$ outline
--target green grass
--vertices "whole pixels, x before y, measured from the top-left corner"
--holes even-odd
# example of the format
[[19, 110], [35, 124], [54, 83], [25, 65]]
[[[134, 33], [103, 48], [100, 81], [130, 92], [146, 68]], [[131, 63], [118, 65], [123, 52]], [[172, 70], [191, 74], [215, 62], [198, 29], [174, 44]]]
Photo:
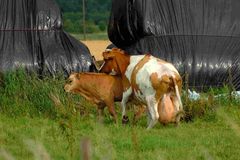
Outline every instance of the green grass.
[[[205, 99], [204, 97], [222, 92], [227, 92], [227, 88], [220, 91], [211, 91], [202, 95], [203, 98], [196, 102], [192, 102], [184, 98], [184, 105], [187, 111], [188, 120], [181, 122], [180, 126], [176, 127], [172, 124], [165, 126], [158, 124], [150, 131], [146, 131], [146, 118], [144, 115], [135, 126], [131, 125], [122, 126], [121, 124], [115, 125], [106, 110], [103, 124], [97, 123], [96, 110], [94, 106], [79, 96], [66, 94], [63, 90], [64, 79], [61, 75], [54, 78], [48, 78], [40, 79], [35, 75], [30, 76], [20, 70], [15, 73], [7, 73], [0, 81], [0, 159], [58, 159], [81, 159], [81, 142], [86, 139], [90, 141], [91, 155], [92, 159], [97, 160], [108, 159], [125, 160], [150, 160], [161, 159], [165, 160], [218, 159], [223, 159], [232, 160], [239, 159], [240, 155], [240, 104], [239, 99], [231, 99], [226, 98], [224, 102], [220, 99]], [[120, 119], [120, 108], [118, 102], [116, 108]], [[128, 113], [133, 113], [131, 107]]]
[[[86, 34], [86, 40], [108, 40], [108, 36], [107, 33], [103, 32], [104, 33], [96, 33]], [[84, 35], [82, 34], [74, 34], [72, 33], [70, 34], [78, 40], [84, 40]]]

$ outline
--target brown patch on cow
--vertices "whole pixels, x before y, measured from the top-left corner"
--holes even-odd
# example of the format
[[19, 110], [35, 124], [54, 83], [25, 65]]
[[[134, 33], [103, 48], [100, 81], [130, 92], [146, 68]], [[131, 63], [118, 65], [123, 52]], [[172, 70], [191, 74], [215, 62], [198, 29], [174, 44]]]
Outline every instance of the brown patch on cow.
[[163, 95], [163, 94], [169, 92], [170, 88], [168, 87], [170, 87], [170, 83], [172, 82], [171, 78], [167, 75], [163, 75], [160, 80], [158, 77], [158, 75], [155, 71], [155, 73], [152, 73], [150, 77], [150, 80], [154, 89], [156, 90], [156, 94], [155, 97], [158, 101]]
[[150, 60], [150, 56], [152, 55], [148, 54], [144, 56], [137, 64], [134, 68], [132, 72], [131, 79], [131, 84], [133, 91], [140, 91], [139, 87], [136, 82], [136, 76], [140, 69]]
[[127, 91], [130, 87], [131, 86], [129, 81], [125, 75], [122, 77], [122, 83], [124, 92], [125, 91]]
[[175, 74], [175, 81], [178, 87], [179, 91], [180, 95], [181, 94], [182, 88], [182, 79], [180, 75], [176, 73]]

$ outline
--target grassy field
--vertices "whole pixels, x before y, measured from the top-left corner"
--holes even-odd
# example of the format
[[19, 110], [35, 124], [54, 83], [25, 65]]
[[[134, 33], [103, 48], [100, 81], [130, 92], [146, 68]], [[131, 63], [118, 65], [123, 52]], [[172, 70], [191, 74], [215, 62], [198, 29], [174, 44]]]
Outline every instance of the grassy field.
[[[96, 110], [94, 106], [77, 95], [66, 94], [63, 90], [64, 78], [60, 75], [55, 78], [50, 78], [40, 79], [35, 75], [28, 76], [21, 70], [14, 73], [9, 73], [2, 77], [0, 83], [0, 159], [46, 159], [70, 159], [83, 159], [83, 150], [88, 149], [92, 159], [97, 160], [133, 160], [137, 159], [150, 160], [158, 160], [215, 159], [220, 159], [235, 160], [240, 158], [240, 102], [239, 98], [231, 99], [227, 96], [217, 99], [212, 98], [214, 94], [224, 93], [228, 94], [228, 89], [214, 89], [202, 95], [200, 100], [192, 102], [184, 96], [183, 98], [186, 111], [186, 118], [182, 121], [180, 126], [169, 125], [165, 126], [158, 124], [150, 131], [146, 131], [146, 118], [144, 115], [134, 127], [131, 123], [123, 127], [121, 124], [114, 124], [107, 111], [105, 112], [104, 123], [98, 123], [96, 115]], [[116, 103], [116, 108], [120, 119], [120, 108], [118, 103]], [[129, 116], [132, 117], [133, 109], [129, 108]], [[81, 147], [85, 141], [88, 147]]]

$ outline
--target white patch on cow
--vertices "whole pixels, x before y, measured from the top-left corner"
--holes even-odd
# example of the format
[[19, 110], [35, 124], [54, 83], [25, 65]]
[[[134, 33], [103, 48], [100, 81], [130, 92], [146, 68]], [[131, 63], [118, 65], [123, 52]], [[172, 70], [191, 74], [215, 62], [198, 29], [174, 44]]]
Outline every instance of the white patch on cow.
[[131, 56], [130, 59], [130, 64], [129, 64], [125, 73], [126, 76], [129, 81], [131, 80], [131, 78], [132, 72], [134, 68], [141, 59], [144, 58], [145, 55], [139, 55], [137, 56]]
[[156, 93], [155, 89], [152, 86], [152, 84], [150, 80], [150, 75], [149, 75], [145, 72], [143, 71], [145, 70], [140, 69], [138, 73], [136, 75], [136, 83], [138, 86], [142, 94], [136, 94], [136, 96], [137, 98], [142, 100], [144, 102], [146, 102], [145, 96], [146, 97], [150, 95], [155, 95]]
[[165, 66], [172, 71], [179, 74], [176, 68], [170, 63], [165, 63], [164, 66]]
[[[131, 76], [134, 68], [139, 62], [140, 61], [144, 58], [145, 55], [140, 55], [136, 56], [131, 56], [130, 58], [130, 62], [129, 66], [128, 66], [126, 71], [125, 74], [128, 80], [131, 82]], [[134, 91], [136, 98], [144, 103], [146, 103], [146, 99], [145, 98], [146, 96], [147, 95], [142, 92], [141, 92], [143, 90], [141, 89], [140, 88], [141, 91], [136, 91]], [[141, 78], [141, 81], [149, 81], [150, 86], [151, 85], [149, 79], [145, 79], [147, 78], [144, 76], [139, 77]], [[144, 88], [146, 89], [150, 88], [148, 87], [149, 88]]]
[[148, 74], [149, 76], [153, 73], [157, 73], [158, 75], [158, 77], [161, 81], [161, 77], [164, 75], [172, 76], [175, 77], [174, 74], [175, 73], [179, 74], [178, 73], [178, 72], [172, 64], [168, 63], [161, 63], [157, 61], [157, 58], [156, 58], [152, 56], [151, 56], [150, 60], [143, 66], [141, 70], [138, 71], [141, 72], [139, 71], [144, 72], [146, 72], [143, 74]]

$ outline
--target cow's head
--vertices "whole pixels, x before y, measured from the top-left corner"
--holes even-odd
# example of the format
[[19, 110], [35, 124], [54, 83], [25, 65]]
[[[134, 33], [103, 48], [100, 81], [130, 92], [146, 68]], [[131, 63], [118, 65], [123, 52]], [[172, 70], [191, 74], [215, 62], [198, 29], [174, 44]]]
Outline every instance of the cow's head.
[[112, 48], [114, 49], [108, 49], [102, 54], [104, 59], [104, 62], [100, 69], [100, 73], [101, 72], [113, 75], [120, 75], [124, 74], [129, 63], [130, 56], [127, 54], [122, 50], [117, 48]]
[[80, 74], [76, 73], [72, 73], [66, 81], [64, 86], [64, 90], [67, 92], [75, 92], [75, 91], [77, 87], [77, 83], [80, 78]]

